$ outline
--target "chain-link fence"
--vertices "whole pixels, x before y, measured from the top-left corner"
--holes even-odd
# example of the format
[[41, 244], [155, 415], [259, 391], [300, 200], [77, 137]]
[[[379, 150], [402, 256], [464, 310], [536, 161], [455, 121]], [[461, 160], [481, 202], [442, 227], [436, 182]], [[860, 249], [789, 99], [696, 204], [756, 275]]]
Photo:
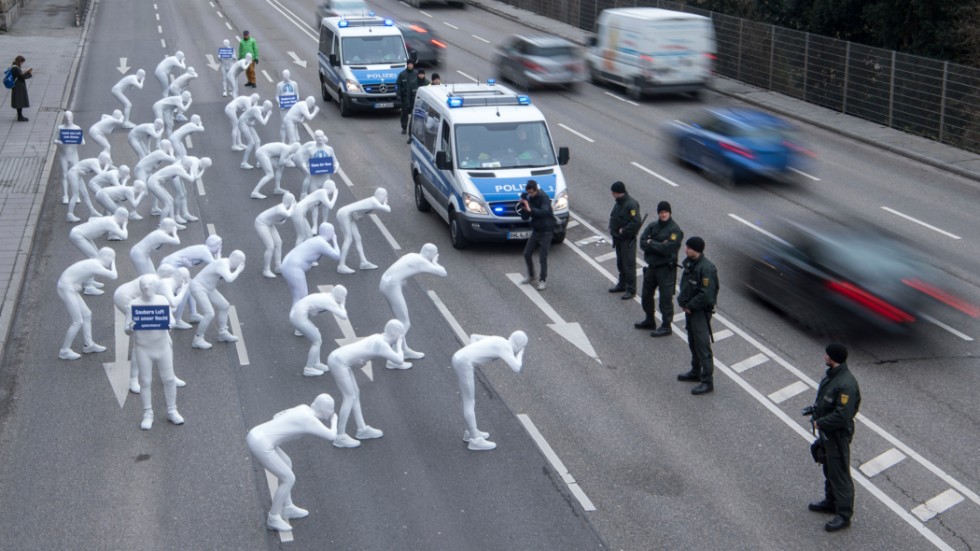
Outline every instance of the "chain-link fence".
[[718, 49], [716, 71], [722, 75], [890, 127], [952, 145], [973, 152], [980, 152], [980, 69], [872, 47], [701, 10], [682, 2], [651, 0], [502, 0], [507, 3], [586, 30], [594, 31], [599, 12], [609, 8], [643, 6], [685, 11], [711, 17], [715, 25]]

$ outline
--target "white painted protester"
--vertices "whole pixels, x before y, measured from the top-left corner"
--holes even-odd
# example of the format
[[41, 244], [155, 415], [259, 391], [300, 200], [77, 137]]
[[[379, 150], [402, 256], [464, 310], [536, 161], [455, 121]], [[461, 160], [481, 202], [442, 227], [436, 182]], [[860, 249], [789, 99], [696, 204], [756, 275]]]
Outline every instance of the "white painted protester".
[[218, 284], [223, 280], [227, 283], [233, 283], [244, 270], [245, 262], [245, 254], [239, 250], [235, 250], [226, 258], [216, 259], [201, 270], [190, 282], [190, 292], [202, 317], [198, 325], [192, 345], [194, 349], [209, 350], [213, 345], [205, 340], [205, 334], [211, 322], [217, 317], [218, 325], [217, 341], [229, 343], [237, 342], [240, 338], [230, 333], [228, 323], [230, 304], [224, 296], [217, 289]]
[[123, 76], [117, 83], [112, 86], [111, 91], [112, 95], [122, 104], [124, 117], [123, 128], [133, 129], [136, 125], [130, 119], [132, 107], [132, 101], [127, 97], [126, 93], [133, 88], [142, 90], [145, 80], [146, 72], [142, 69], [138, 69], [135, 74]]
[[372, 196], [346, 205], [337, 210], [336, 217], [337, 222], [343, 237], [337, 271], [342, 274], [351, 274], [355, 271], [346, 265], [346, 259], [353, 242], [360, 258], [359, 269], [364, 270], [377, 270], [378, 266], [368, 261], [363, 249], [362, 240], [357, 224], [364, 217], [375, 211], [390, 213], [391, 209], [387, 203], [388, 195], [385, 188], [378, 187]]
[[[138, 274], [143, 275], [151, 274], [156, 272], [150, 254], [158, 250], [165, 245], [175, 246], [180, 244], [180, 240], [177, 234], [177, 224], [172, 218], [164, 218], [159, 223], [158, 228], [152, 231], [134, 245], [130, 251], [130, 257]], [[173, 266], [175, 269], [180, 266]]]
[[255, 167], [248, 162], [251, 154], [261, 146], [261, 140], [257, 132], [254, 127], [257, 123], [264, 127], [271, 116], [272, 103], [266, 99], [261, 105], [254, 105], [246, 109], [244, 113], [238, 118], [238, 127], [244, 148], [243, 158], [240, 167], [244, 169], [252, 169]]
[[225, 74], [225, 77], [228, 81], [231, 88], [230, 92], [233, 97], [238, 96], [238, 81], [240, 77], [248, 68], [252, 63], [252, 53], [246, 53], [245, 57], [232, 63], [230, 67]]
[[290, 291], [293, 305], [308, 294], [308, 288], [306, 274], [322, 255], [336, 261], [339, 257], [339, 251], [333, 226], [328, 223], [321, 223], [317, 235], [303, 242], [290, 251], [283, 260], [281, 273]]
[[287, 192], [283, 195], [281, 203], [263, 211], [255, 218], [254, 226], [264, 247], [263, 264], [262, 276], [272, 279], [278, 277], [274, 274], [281, 272], [282, 258], [282, 240], [277, 227], [285, 222], [290, 216], [296, 204], [295, 197], [292, 193]]
[[193, 98], [190, 90], [185, 90], [178, 96], [169, 96], [157, 101], [153, 105], [153, 109], [154, 117], [163, 120], [166, 133], [169, 139], [173, 133], [174, 123], [177, 113], [183, 114], [189, 109], [193, 102]]
[[266, 195], [261, 193], [263, 186], [271, 180], [274, 180], [275, 186], [272, 192], [281, 196], [285, 191], [281, 186], [281, 179], [284, 167], [293, 167], [293, 156], [302, 145], [298, 143], [288, 144], [280, 142], [273, 142], [260, 146], [256, 152], [257, 165], [263, 170], [264, 174], [249, 196], [254, 199], [265, 199]]
[[299, 101], [299, 91], [297, 83], [290, 79], [291, 75], [289, 69], [284, 69], [281, 73], [281, 79], [276, 86], [276, 98], [279, 108], [281, 124], [280, 131], [280, 142], [287, 142], [287, 132], [285, 124], [285, 116], [288, 110]]
[[233, 95], [237, 95], [237, 82], [229, 78], [229, 71], [233, 63], [235, 63], [235, 51], [228, 39], [224, 39], [221, 46], [217, 49], [217, 54], [219, 65], [218, 69], [221, 76], [222, 84], [222, 96], [226, 97], [231, 90]]
[[82, 295], [83, 285], [98, 276], [114, 280], [118, 277], [115, 265], [115, 253], [110, 247], [103, 247], [96, 258], [82, 260], [74, 263], [63, 271], [57, 282], [57, 292], [65, 305], [71, 321], [58, 356], [63, 360], [77, 360], [81, 356], [70, 348], [79, 331], [83, 331], [83, 353], [97, 353], [105, 351], [105, 347], [95, 342], [92, 336], [92, 312], [86, 304]]
[[[419, 274], [431, 274], [446, 278], [447, 274], [446, 269], [438, 263], [438, 250], [435, 244], [427, 243], [422, 246], [420, 253], [409, 253], [396, 260], [382, 275], [380, 285], [380, 291], [387, 300], [395, 317], [402, 323], [406, 334], [411, 326], [408, 309], [403, 293], [403, 289], [408, 279]], [[412, 350], [406, 342], [404, 348], [404, 358], [409, 359], [424, 359], [424, 353]], [[387, 369], [408, 369], [413, 365], [409, 362], [404, 361], [400, 363], [390, 363], [386, 364]]]
[[100, 120], [92, 125], [89, 129], [88, 133], [93, 142], [100, 146], [103, 152], [111, 154], [111, 145], [106, 137], [117, 129], [123, 127], [125, 121], [122, 111], [115, 109], [111, 115], [103, 114]]
[[329, 212], [336, 202], [338, 194], [335, 186], [330, 194], [327, 189], [320, 189], [308, 195], [297, 203], [290, 215], [296, 236], [296, 242], [294, 247], [297, 247], [303, 242], [311, 238], [314, 234], [314, 228], [317, 226], [312, 226], [309, 217], [311, 213], [315, 216], [315, 210], [318, 206], [325, 209]]
[[140, 161], [151, 152], [158, 148], [165, 128], [163, 120], [158, 118], [149, 123], [143, 123], [135, 126], [128, 134], [127, 141], [138, 157]]
[[69, 185], [70, 196], [68, 203], [67, 222], [78, 222], [82, 220], [74, 214], [75, 206], [81, 197], [89, 211], [89, 216], [97, 216], [98, 212], [91, 200], [87, 187], [83, 178], [88, 175], [95, 175], [112, 168], [112, 162], [110, 154], [103, 151], [95, 158], [86, 158], [76, 163], [69, 169], [67, 178]]
[[59, 145], [58, 152], [58, 161], [61, 174], [62, 189], [63, 193], [62, 204], [68, 204], [69, 198], [68, 172], [70, 168], [79, 162], [78, 147], [85, 144], [83, 129], [74, 123], [72, 111], [65, 110], [62, 124], [58, 126], [59, 133], [54, 142]]
[[183, 51], [176, 51], [173, 56], [165, 56], [163, 60], [159, 63], [155, 69], [155, 75], [162, 88], [162, 97], [167, 97], [169, 92], [170, 80], [170, 76], [178, 69], [182, 70], [186, 69]]
[[119, 208], [123, 207], [122, 203], [129, 205], [129, 220], [139, 220], [143, 217], [138, 214], [137, 210], [142, 200], [147, 194], [146, 184], [142, 181], [136, 179], [131, 187], [123, 184], [101, 188], [96, 194], [96, 202], [109, 212], [114, 212]]
[[296, 302], [290, 310], [289, 319], [296, 332], [310, 341], [311, 345], [303, 372], [304, 376], [310, 377], [323, 375], [330, 368], [321, 362], [322, 335], [311, 318], [322, 312], [329, 312], [342, 319], [348, 319], [345, 303], [347, 296], [347, 289], [340, 284], [332, 288], [329, 293], [318, 292], [310, 294]]
[[231, 134], [232, 140], [231, 149], [237, 151], [243, 151], [245, 147], [242, 142], [241, 133], [239, 129], [238, 122], [241, 115], [249, 108], [253, 106], [259, 105], [260, 97], [256, 92], [248, 96], [236, 96], [226, 104], [224, 111], [231, 123]]
[[285, 133], [285, 137], [284, 141], [288, 143], [296, 143], [300, 142], [298, 126], [304, 122], [313, 120], [320, 111], [313, 96], [309, 96], [302, 102], [298, 102], [292, 105], [285, 114], [282, 121], [282, 129]]

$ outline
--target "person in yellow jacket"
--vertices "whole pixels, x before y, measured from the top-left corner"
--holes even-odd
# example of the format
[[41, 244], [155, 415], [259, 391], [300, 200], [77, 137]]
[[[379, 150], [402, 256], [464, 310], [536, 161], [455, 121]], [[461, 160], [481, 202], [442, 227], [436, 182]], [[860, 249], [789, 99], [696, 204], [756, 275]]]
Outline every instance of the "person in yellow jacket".
[[256, 88], [255, 66], [259, 61], [258, 48], [257, 43], [254, 38], [251, 38], [248, 30], [245, 30], [239, 44], [238, 53], [238, 58], [243, 59], [249, 52], [252, 56], [252, 62], [246, 70], [247, 82], [244, 86]]

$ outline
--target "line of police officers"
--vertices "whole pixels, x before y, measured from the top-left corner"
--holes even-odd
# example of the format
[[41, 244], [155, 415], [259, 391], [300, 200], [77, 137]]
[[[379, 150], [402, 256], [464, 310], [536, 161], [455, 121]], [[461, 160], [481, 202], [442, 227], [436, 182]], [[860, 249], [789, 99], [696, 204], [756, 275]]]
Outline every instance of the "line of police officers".
[[[638, 202], [629, 195], [623, 182], [617, 181], [610, 188], [615, 201], [608, 226], [617, 260], [618, 281], [608, 292], [622, 293], [621, 300], [633, 299], [636, 292], [636, 262], [637, 234], [645, 263], [641, 293], [641, 305], [646, 317], [633, 325], [638, 329], [652, 329], [651, 337], [671, 336], [674, 311], [672, 300], [676, 283], [677, 256], [685, 234], [673, 219], [671, 204], [662, 200], [657, 207], [658, 219], [640, 232], [643, 223]], [[816, 403], [803, 411], [810, 416], [815, 439], [810, 447], [815, 461], [822, 464], [825, 478], [824, 499], [807, 505], [810, 511], [835, 514], [824, 526], [829, 533], [849, 527], [853, 512], [854, 488], [851, 476], [849, 447], [854, 433], [854, 420], [861, 402], [858, 384], [846, 365], [847, 351], [842, 344], [827, 345], [824, 361], [828, 369], [818, 388]], [[711, 320], [719, 291], [717, 268], [704, 256], [705, 240], [695, 235], [686, 241], [678, 305], [685, 312], [685, 328], [692, 357], [690, 370], [677, 376], [680, 381], [699, 382], [690, 392], [696, 396], [713, 392], [713, 364]], [[660, 327], [655, 327], [654, 292], [659, 292], [658, 304], [662, 321]]]

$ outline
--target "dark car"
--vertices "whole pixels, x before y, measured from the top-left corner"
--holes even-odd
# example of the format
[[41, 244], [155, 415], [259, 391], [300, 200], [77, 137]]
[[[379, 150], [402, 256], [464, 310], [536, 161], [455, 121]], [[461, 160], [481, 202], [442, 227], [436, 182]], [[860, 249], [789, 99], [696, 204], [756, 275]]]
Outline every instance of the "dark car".
[[742, 108], [708, 108], [684, 120], [676, 120], [669, 125], [668, 132], [672, 135], [677, 161], [701, 169], [710, 179], [730, 188], [742, 181], [760, 178], [775, 180], [790, 180], [798, 173], [809, 169], [814, 155], [805, 145], [794, 126], [780, 118], [762, 111]]
[[366, 16], [372, 11], [363, 0], [326, 0], [318, 4], [316, 12], [316, 20], [314, 28], [318, 29], [323, 18], [328, 17], [337, 17]]
[[434, 32], [436, 31], [423, 22], [396, 22], [397, 27], [402, 31], [409, 57], [416, 59], [416, 64], [422, 66], [438, 67], [442, 63], [447, 44]]
[[494, 65], [500, 78], [512, 82], [522, 88], [529, 89], [550, 86], [562, 86], [573, 89], [584, 77], [584, 62], [575, 44], [563, 38], [548, 36], [530, 36], [516, 35], [507, 39], [494, 55]]
[[940, 284], [940, 273], [910, 247], [901, 241], [870, 229], [856, 229], [837, 226], [821, 231], [793, 223], [788, 240], [772, 239], [760, 244], [750, 256], [751, 265], [746, 285], [753, 294], [807, 328], [825, 335], [845, 334], [860, 331], [899, 333], [907, 331], [926, 315], [925, 311], [935, 306], [950, 307], [976, 318], [977, 308], [956, 297]]

